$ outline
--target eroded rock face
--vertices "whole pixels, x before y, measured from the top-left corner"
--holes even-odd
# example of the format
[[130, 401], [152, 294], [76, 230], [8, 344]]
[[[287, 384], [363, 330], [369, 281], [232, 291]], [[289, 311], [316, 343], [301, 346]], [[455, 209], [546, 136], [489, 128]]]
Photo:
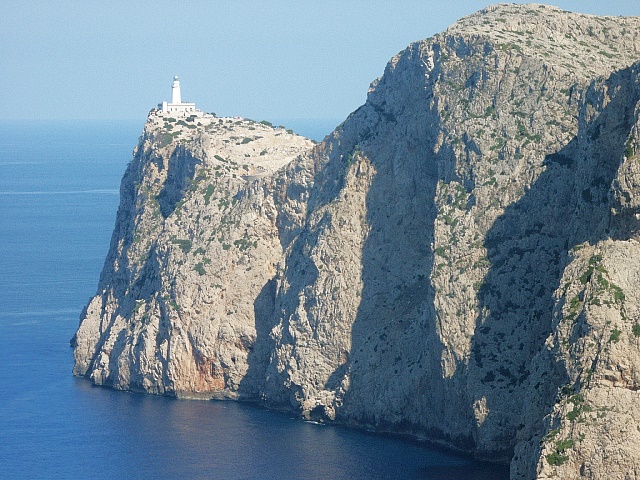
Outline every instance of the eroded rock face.
[[200, 398], [243, 398], [297, 411], [307, 417], [418, 435], [497, 461], [511, 462], [512, 478], [635, 478], [640, 472], [640, 372], [640, 299], [635, 288], [640, 278], [640, 172], [638, 104], [640, 100], [639, 19], [585, 16], [539, 5], [499, 5], [462, 19], [442, 34], [411, 45], [391, 60], [383, 76], [372, 84], [367, 101], [319, 145], [285, 131], [245, 120], [204, 117], [178, 122], [153, 112], [122, 183], [117, 223], [96, 296], [88, 304], [74, 340], [75, 373], [116, 388]]
[[120, 207], [109, 253], [100, 281], [98, 293], [86, 307], [81, 325], [75, 337], [75, 373], [88, 376], [97, 384], [156, 393], [186, 396], [237, 396], [239, 384], [247, 372], [247, 357], [255, 341], [254, 301], [273, 276], [282, 251], [276, 223], [278, 214], [265, 182], [261, 180], [313, 145], [311, 141], [279, 129], [250, 121], [209, 116], [178, 120], [160, 112], [152, 112], [122, 183]]

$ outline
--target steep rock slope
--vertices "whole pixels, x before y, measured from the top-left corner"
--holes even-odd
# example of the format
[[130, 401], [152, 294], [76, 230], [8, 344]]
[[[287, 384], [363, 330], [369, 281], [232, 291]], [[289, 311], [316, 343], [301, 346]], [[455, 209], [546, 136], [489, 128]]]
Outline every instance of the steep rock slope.
[[253, 301], [273, 274], [282, 250], [277, 233], [275, 208], [260, 195], [265, 187], [259, 180], [313, 145], [310, 140], [253, 121], [205, 116], [178, 120], [155, 110], [150, 114], [138, 146], [122, 181], [120, 206], [110, 248], [96, 295], [83, 312], [81, 325], [74, 339], [75, 373], [89, 376], [97, 384], [156, 393], [190, 396], [210, 395], [235, 396], [240, 380], [245, 376], [247, 353], [255, 338]]
[[573, 14], [541, 5], [499, 5], [462, 19], [443, 33], [410, 46], [391, 60], [382, 77], [372, 84], [367, 101], [318, 146], [284, 131], [245, 121], [208, 118], [178, 124], [153, 112], [122, 184], [122, 199], [111, 247], [96, 295], [87, 306], [74, 341], [75, 373], [118, 388], [195, 397], [229, 397], [259, 400], [273, 407], [298, 409], [304, 416], [424, 436], [499, 461], [511, 461], [512, 478], [634, 478], [640, 471], [639, 389], [640, 301], [634, 287], [640, 275], [638, 226], [639, 205], [638, 129], [640, 20]]

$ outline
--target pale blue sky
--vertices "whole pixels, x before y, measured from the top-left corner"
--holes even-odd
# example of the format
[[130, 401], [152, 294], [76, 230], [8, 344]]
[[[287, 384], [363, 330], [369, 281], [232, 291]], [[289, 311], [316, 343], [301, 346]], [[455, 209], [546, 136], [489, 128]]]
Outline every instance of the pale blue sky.
[[[222, 115], [238, 115], [256, 119], [318, 118], [342, 119], [364, 102], [369, 83], [383, 72], [387, 60], [411, 42], [436, 34], [460, 17], [486, 7], [491, 1], [422, 0], [320, 1], [294, 0], [232, 1], [60, 1], [0, 0], [3, 14], [0, 18], [0, 68], [3, 86], [0, 90], [0, 119], [144, 119], [150, 109], [163, 100], [169, 100], [172, 76], [181, 76], [183, 100], [195, 101], [199, 108]], [[640, 15], [640, 0], [556, 0], [554, 4], [566, 10], [609, 15]]]

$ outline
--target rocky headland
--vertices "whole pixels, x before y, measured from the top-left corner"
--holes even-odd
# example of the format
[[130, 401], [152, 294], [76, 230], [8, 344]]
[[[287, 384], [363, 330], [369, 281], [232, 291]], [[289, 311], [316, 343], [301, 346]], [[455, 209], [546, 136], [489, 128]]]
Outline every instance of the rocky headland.
[[640, 121], [640, 18], [600, 17], [565, 12], [545, 5], [508, 5], [491, 6], [454, 24], [443, 33], [411, 45], [390, 60], [382, 77], [372, 83], [366, 102], [318, 145], [285, 129], [243, 119], [204, 117], [175, 117], [152, 110], [123, 180], [117, 221], [96, 296], [89, 301], [74, 339], [75, 374], [114, 388], [190, 398], [237, 398], [295, 411], [308, 418], [419, 436], [499, 462], [510, 462], [512, 479], [640, 478]]

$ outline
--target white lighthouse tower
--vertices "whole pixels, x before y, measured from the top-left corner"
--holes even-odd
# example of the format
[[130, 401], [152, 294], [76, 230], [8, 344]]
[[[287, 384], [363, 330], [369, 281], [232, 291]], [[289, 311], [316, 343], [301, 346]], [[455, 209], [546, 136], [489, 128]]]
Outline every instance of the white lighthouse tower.
[[195, 108], [195, 103], [183, 103], [181, 99], [181, 89], [178, 76], [174, 76], [172, 87], [172, 99], [170, 103], [163, 101], [161, 107], [162, 113], [176, 114], [182, 116], [202, 116], [203, 112]]
[[174, 76], [173, 82], [172, 85], [172, 104], [182, 104], [181, 99], [180, 84], [178, 76]]

